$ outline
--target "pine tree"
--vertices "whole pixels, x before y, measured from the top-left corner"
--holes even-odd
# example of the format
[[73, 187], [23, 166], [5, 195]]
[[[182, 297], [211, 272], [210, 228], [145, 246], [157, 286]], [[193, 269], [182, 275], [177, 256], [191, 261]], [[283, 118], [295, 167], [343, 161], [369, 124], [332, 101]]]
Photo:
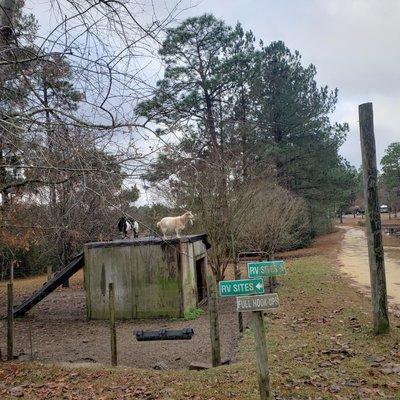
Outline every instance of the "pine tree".
[[383, 172], [381, 177], [386, 190], [389, 204], [392, 210], [397, 216], [397, 211], [400, 204], [400, 142], [394, 142], [389, 145], [386, 150], [381, 162]]

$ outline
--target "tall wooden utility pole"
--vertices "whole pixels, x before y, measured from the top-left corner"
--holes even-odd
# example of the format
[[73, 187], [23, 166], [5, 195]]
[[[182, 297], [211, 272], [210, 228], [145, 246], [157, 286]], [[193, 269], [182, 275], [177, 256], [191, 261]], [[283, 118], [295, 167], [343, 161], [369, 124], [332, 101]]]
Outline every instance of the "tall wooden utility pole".
[[371, 296], [372, 302], [374, 331], [376, 334], [387, 333], [389, 330], [389, 325], [386, 284], [383, 244], [382, 239], [380, 209], [378, 198], [377, 169], [372, 103], [366, 103], [359, 106], [359, 115], [360, 135], [362, 158], [364, 190], [364, 194], [366, 210], [366, 222], [369, 258], [371, 289]]

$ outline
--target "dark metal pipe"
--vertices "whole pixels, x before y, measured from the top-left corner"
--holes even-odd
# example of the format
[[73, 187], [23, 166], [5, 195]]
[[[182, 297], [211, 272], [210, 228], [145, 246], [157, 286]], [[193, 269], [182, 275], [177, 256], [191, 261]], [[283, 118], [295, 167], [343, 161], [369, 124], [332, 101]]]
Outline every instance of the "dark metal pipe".
[[162, 329], [158, 331], [134, 331], [134, 335], [136, 336], [137, 341], [145, 341], [168, 340], [190, 340], [194, 334], [193, 328], [186, 328], [179, 330], [170, 330]]

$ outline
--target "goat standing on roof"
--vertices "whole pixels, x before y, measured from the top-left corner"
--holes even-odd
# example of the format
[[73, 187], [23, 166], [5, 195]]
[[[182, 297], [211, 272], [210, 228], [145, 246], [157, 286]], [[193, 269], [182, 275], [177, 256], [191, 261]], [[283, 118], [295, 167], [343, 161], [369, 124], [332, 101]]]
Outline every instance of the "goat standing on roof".
[[158, 223], [157, 221], [157, 226], [161, 231], [165, 240], [166, 238], [166, 234], [169, 233], [173, 234], [175, 231], [177, 238], [180, 238], [180, 232], [187, 226], [185, 225], [189, 222], [192, 226], [193, 224], [194, 215], [190, 211], [186, 211], [183, 215], [175, 217], [166, 217], [162, 218]]
[[139, 229], [139, 225], [137, 221], [133, 220], [132, 218], [128, 218], [123, 216], [119, 219], [118, 224], [118, 230], [122, 233], [123, 239], [131, 236], [133, 231], [134, 238], [137, 238], [138, 236]]

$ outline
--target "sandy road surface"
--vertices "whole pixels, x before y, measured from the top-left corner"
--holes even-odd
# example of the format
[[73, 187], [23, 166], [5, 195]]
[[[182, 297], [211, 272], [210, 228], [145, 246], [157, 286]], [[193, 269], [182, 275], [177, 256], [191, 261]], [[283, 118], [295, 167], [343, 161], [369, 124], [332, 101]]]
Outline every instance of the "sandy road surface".
[[[340, 228], [346, 230], [342, 243], [342, 248], [338, 255], [339, 262], [341, 271], [347, 274], [359, 284], [369, 288], [370, 282], [367, 243], [365, 233], [361, 228], [355, 227], [343, 226]], [[392, 246], [385, 246], [385, 265], [387, 285], [387, 291], [391, 302], [400, 304], [400, 247]]]

